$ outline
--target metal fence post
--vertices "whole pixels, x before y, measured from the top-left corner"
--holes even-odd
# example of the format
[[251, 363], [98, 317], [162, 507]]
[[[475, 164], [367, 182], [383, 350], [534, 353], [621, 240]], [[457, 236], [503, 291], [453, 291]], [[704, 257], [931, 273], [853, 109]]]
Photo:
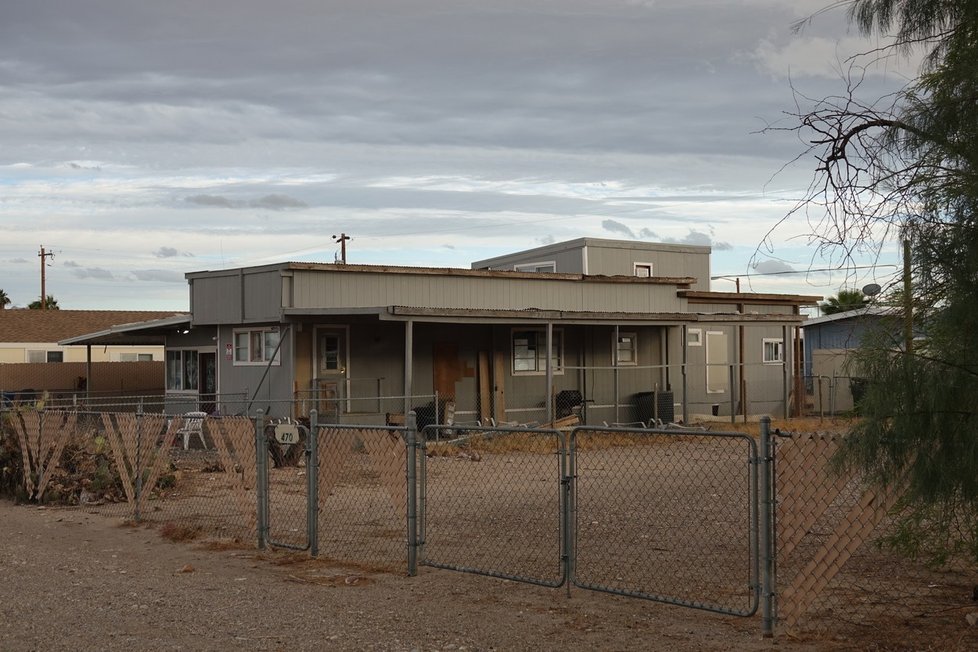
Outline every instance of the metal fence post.
[[772, 637], [776, 615], [774, 611], [774, 596], [776, 584], [775, 568], [776, 540], [776, 533], [774, 529], [774, 494], [772, 465], [771, 420], [769, 416], [763, 416], [760, 425], [760, 444], [759, 448], [760, 464], [759, 500], [760, 504], [760, 533], [759, 540], [762, 566], [761, 573], [761, 590], [762, 634], [765, 638]]
[[314, 409], [309, 411], [310, 419], [310, 426], [307, 441], [307, 462], [306, 467], [308, 484], [307, 515], [308, 538], [310, 547], [310, 555], [314, 557], [318, 556], [318, 512], [319, 508], [318, 497], [318, 474], [319, 470], [318, 463], [318, 411]]
[[573, 584], [576, 563], [574, 547], [575, 508], [574, 501], [576, 470], [576, 439], [577, 429], [560, 437], [560, 465], [562, 476], [561, 481], [563, 497], [563, 510], [561, 516], [561, 522], [564, 552], [564, 571], [567, 595], [570, 597], [572, 582]]
[[406, 425], [407, 467], [406, 471], [407, 491], [407, 540], [408, 572], [409, 576], [417, 575], [418, 538], [417, 517], [417, 448], [417, 420], [415, 411], [410, 411], [406, 418]]
[[268, 484], [267, 461], [267, 445], [264, 433], [264, 411], [258, 408], [255, 421], [256, 464], [257, 526], [258, 549], [265, 549], [267, 544], [268, 528]]

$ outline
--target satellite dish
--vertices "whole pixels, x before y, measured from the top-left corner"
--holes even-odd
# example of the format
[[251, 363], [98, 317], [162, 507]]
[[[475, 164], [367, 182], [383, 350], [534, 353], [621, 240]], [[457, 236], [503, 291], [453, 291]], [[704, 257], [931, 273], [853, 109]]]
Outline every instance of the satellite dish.
[[870, 283], [862, 288], [863, 294], [869, 297], [877, 296], [881, 291], [881, 286], [876, 283]]

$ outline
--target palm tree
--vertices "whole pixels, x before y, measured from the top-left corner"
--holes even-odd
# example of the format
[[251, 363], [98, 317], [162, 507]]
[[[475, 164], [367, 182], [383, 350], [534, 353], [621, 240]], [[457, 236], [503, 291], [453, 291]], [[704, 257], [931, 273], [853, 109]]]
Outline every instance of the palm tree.
[[4, 309], [8, 305], [12, 302], [9, 297], [3, 289], [0, 289], [0, 310]]
[[[50, 310], [58, 310], [59, 308], [57, 300], [53, 296], [47, 295], [44, 308]], [[42, 309], [42, 305], [40, 300], [36, 300], [28, 305], [28, 309]]]
[[844, 288], [839, 290], [837, 296], [828, 297], [827, 300], [819, 305], [822, 314], [828, 315], [863, 308], [869, 303], [869, 299], [865, 296], [861, 290], [855, 289], [846, 289]]

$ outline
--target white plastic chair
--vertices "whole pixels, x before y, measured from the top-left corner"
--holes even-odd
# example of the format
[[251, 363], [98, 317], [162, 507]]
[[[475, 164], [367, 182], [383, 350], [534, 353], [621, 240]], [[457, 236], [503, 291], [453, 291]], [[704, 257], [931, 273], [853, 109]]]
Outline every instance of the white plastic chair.
[[203, 433], [203, 423], [208, 413], [196, 411], [186, 413], [183, 418], [183, 422], [181, 427], [176, 433], [183, 436], [183, 449], [188, 451], [189, 447], [190, 436], [195, 434], [199, 437], [203, 448], [207, 449]]

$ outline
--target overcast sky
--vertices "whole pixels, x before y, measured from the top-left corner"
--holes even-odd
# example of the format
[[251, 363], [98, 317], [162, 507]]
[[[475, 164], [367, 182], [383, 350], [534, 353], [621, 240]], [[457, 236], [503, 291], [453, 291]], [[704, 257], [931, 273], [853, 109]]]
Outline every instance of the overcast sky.
[[[581, 236], [713, 244], [713, 275], [825, 267], [806, 245], [807, 224], [793, 220], [772, 234], [770, 257], [753, 270], [749, 262], [769, 229], [789, 210], [811, 179], [811, 160], [778, 171], [804, 148], [792, 133], [757, 133], [793, 107], [791, 85], [814, 98], [841, 91], [840, 60], [876, 45], [849, 32], [842, 10], [820, 15], [800, 34], [791, 25], [830, 3], [826, 0], [235, 0], [136, 2], [130, 0], [34, 0], [4, 3], [0, 18], [0, 286], [19, 307], [40, 296], [39, 247], [56, 253], [47, 270], [47, 289], [65, 309], [188, 309], [186, 272], [285, 261], [332, 261], [338, 249], [330, 236], [348, 233], [348, 262], [467, 267], [474, 260]], [[844, 274], [751, 277], [753, 290], [828, 295], [837, 292]], [[897, 86], [914, 68], [871, 69], [866, 86], [870, 94]], [[857, 280], [885, 282], [894, 270], [884, 267]], [[718, 280], [713, 289], [733, 291], [734, 283]]]

